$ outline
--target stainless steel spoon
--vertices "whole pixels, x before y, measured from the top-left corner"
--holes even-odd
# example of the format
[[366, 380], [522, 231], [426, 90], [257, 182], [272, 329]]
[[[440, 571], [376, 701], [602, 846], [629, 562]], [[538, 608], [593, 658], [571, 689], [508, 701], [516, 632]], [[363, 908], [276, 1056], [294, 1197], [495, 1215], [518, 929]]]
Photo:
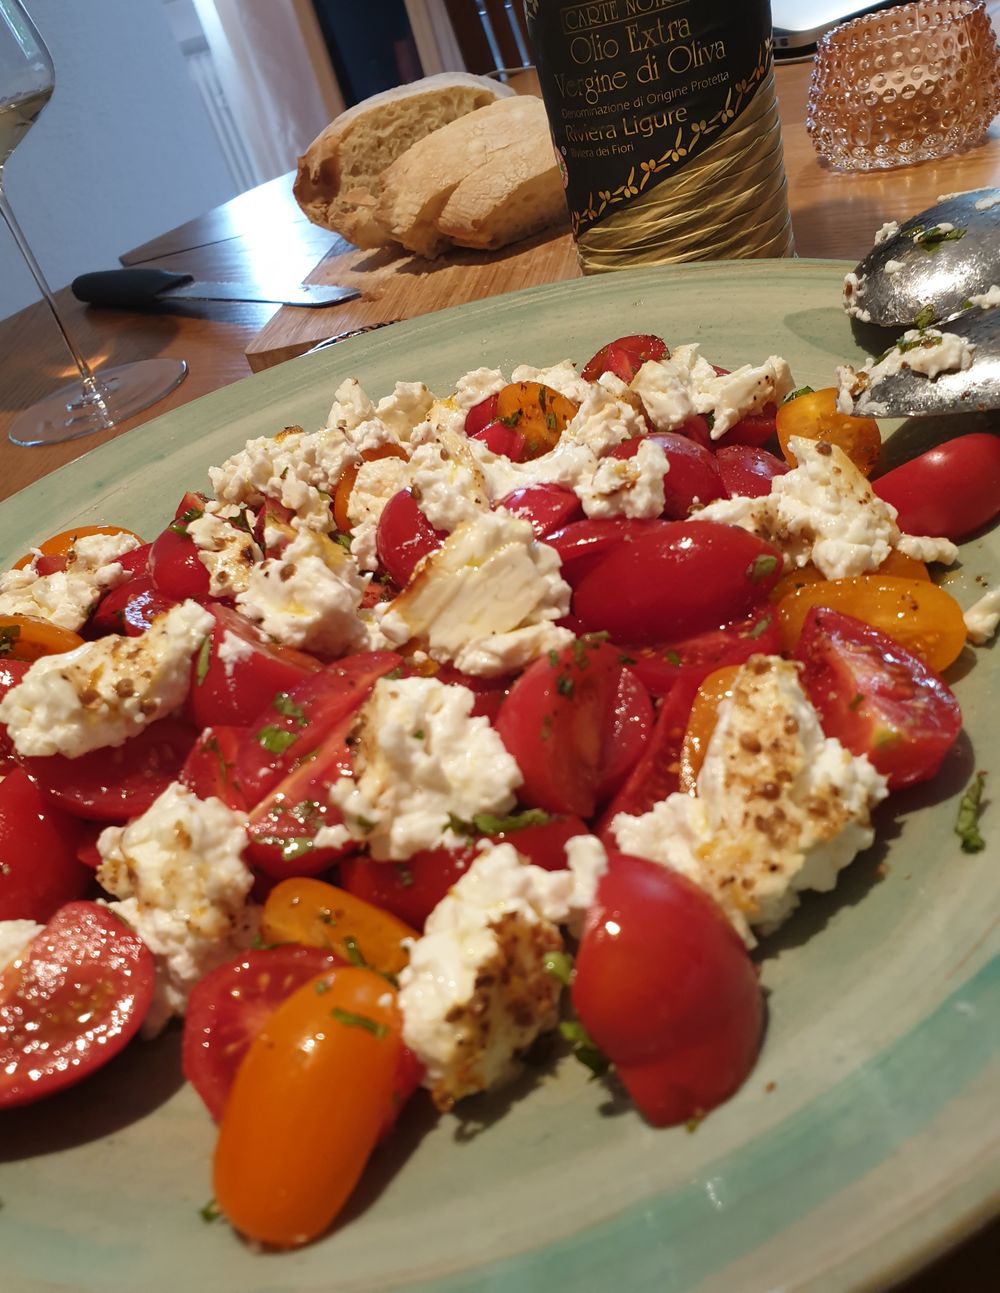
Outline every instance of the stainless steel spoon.
[[885, 225], [874, 248], [845, 279], [844, 304], [848, 312], [860, 320], [883, 326], [924, 326], [955, 314], [975, 295], [986, 293], [993, 284], [1000, 284], [1000, 188], [989, 188], [951, 195], [897, 227]]
[[949, 414], [1000, 409], [1000, 309], [972, 307], [923, 334], [911, 334], [886, 353], [907, 363], [925, 351], [933, 354], [935, 347], [950, 343], [934, 341], [936, 333], [951, 334], [963, 339], [971, 349], [971, 361], [967, 366], [929, 376], [910, 367], [882, 374], [877, 363], [869, 379], [862, 368], [858, 374], [860, 380], [842, 387], [853, 403], [852, 412], [858, 415], [877, 417], [923, 416], [934, 414]]

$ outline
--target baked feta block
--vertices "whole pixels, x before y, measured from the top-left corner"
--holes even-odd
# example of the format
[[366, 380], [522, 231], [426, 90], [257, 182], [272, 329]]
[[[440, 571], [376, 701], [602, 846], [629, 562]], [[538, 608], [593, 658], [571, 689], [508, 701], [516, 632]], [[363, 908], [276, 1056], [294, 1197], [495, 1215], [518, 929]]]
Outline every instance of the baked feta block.
[[785, 475], [774, 478], [770, 494], [757, 498], [719, 499], [698, 510], [692, 519], [737, 525], [780, 547], [789, 567], [799, 568], [811, 561], [828, 580], [853, 576], [878, 569], [894, 548], [916, 559], [951, 563], [957, 558], [957, 548], [949, 540], [906, 535], [898, 528], [895, 508], [876, 497], [868, 481], [838, 446], [794, 436], [789, 443], [798, 465]]
[[383, 639], [394, 646], [416, 640], [435, 660], [452, 662], [464, 673], [486, 676], [515, 671], [544, 651], [561, 649], [573, 635], [553, 623], [568, 613], [571, 591], [559, 573], [561, 563], [554, 549], [537, 541], [529, 523], [503, 510], [483, 513], [454, 531], [439, 549], [422, 560], [404, 590], [382, 612], [378, 627]]
[[421, 850], [465, 842], [448, 825], [455, 818], [467, 823], [479, 813], [506, 814], [515, 804], [515, 790], [522, 780], [519, 768], [486, 718], [470, 716], [476, 698], [468, 688], [443, 684], [431, 678], [381, 679], [360, 711], [354, 731], [355, 775], [335, 782], [330, 799], [342, 812], [348, 834], [366, 842], [374, 859], [402, 861]]
[[170, 1016], [183, 1013], [191, 987], [203, 976], [248, 944], [254, 933], [245, 904], [254, 879], [241, 857], [246, 841], [247, 816], [212, 798], [203, 801], [178, 783], [171, 784], [145, 813], [124, 827], [106, 827], [97, 840], [102, 859], [97, 878], [108, 893], [121, 901], [109, 903], [110, 908], [130, 925], [154, 954], [157, 973], [156, 993], [143, 1030], [149, 1035], [156, 1034]]
[[840, 871], [875, 839], [869, 813], [887, 795], [887, 782], [864, 756], [854, 756], [835, 739], [824, 737], [817, 714], [800, 685], [797, 665], [778, 657], [756, 656], [740, 669], [720, 710], [698, 779], [696, 797], [676, 792], [641, 816], [617, 815], [611, 824], [616, 842], [623, 851], [650, 859], [688, 875], [717, 901], [748, 945], [755, 945], [751, 927], [765, 934], [777, 928], [797, 906], [801, 890], [832, 890]]
[[37, 556], [28, 566], [0, 573], [0, 614], [31, 616], [75, 632], [82, 628], [101, 596], [124, 581], [127, 576], [118, 559], [139, 546], [139, 540], [131, 534], [100, 534], [79, 537], [70, 549], [66, 569], [41, 576], [36, 569]]
[[368, 582], [348, 551], [325, 536], [302, 527], [279, 557], [268, 558], [251, 568], [246, 589], [235, 597], [238, 609], [274, 640], [330, 659], [366, 645], [366, 629], [356, 614]]
[[590, 903], [607, 862], [603, 848], [594, 837], [581, 837], [568, 844], [569, 869], [552, 873], [527, 863], [511, 844], [484, 845], [478, 857], [427, 919], [424, 935], [411, 946], [409, 964], [401, 971], [399, 1001], [405, 1042], [426, 1067], [425, 1083], [439, 1109], [449, 1110], [457, 1100], [500, 1084], [517, 1071], [517, 1058], [539, 1034], [556, 1027], [561, 985], [545, 968], [545, 954], [563, 949], [560, 924], [578, 924]]
[[192, 659], [216, 623], [211, 614], [196, 602], [187, 600], [156, 619], [148, 630], [139, 637], [106, 636], [63, 654], [43, 656], [32, 664], [19, 685], [11, 689], [0, 703], [0, 722], [5, 723], [17, 751], [24, 756], [64, 755], [72, 759], [95, 749], [119, 746], [155, 721], [180, 708], [188, 693]]

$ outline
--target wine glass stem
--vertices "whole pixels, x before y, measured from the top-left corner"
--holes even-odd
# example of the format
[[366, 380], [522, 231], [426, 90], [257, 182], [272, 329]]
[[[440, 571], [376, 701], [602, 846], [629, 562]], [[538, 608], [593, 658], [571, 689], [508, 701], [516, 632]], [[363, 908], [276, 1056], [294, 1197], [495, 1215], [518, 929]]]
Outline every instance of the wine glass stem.
[[13, 213], [2, 187], [2, 167], [0, 167], [0, 212], [35, 280], [79, 371], [87, 402], [97, 406], [105, 416], [108, 427], [114, 424], [106, 405], [108, 391], [96, 377], [74, 343], [65, 327], [54, 298], [41, 269]]

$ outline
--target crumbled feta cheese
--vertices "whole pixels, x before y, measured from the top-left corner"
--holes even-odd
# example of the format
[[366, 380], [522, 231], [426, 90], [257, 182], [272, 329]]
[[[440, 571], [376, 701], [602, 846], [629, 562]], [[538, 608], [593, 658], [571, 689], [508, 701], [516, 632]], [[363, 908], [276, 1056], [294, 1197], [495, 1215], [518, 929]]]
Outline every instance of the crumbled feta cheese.
[[352, 431], [364, 423], [376, 417], [374, 405], [356, 378], [347, 378], [339, 385], [334, 394], [334, 402], [327, 416], [325, 428]]
[[33, 616], [74, 632], [83, 627], [99, 597], [125, 580], [125, 572], [118, 559], [139, 546], [139, 540], [134, 535], [121, 533], [112, 535], [98, 534], [77, 539], [68, 555], [66, 569], [47, 575], [38, 575], [34, 560], [29, 566], [0, 573], [0, 614]]
[[884, 223], [876, 233], [874, 240], [874, 245], [879, 245], [884, 242], [893, 237], [899, 232], [899, 224], [895, 221], [889, 221]]
[[211, 614], [195, 602], [186, 601], [156, 619], [146, 632], [138, 637], [107, 636], [62, 654], [43, 656], [32, 664], [19, 685], [11, 689], [0, 703], [0, 722], [4, 722], [18, 752], [26, 756], [64, 755], [72, 759], [97, 748], [119, 746], [158, 719], [181, 707], [188, 693], [191, 659], [216, 623]]
[[866, 279], [864, 275], [858, 275], [852, 271], [845, 276], [843, 287], [843, 299], [844, 307], [847, 313], [865, 322], [871, 322], [870, 312], [858, 303], [858, 298], [864, 295], [866, 290]]
[[[515, 649], [524, 638], [541, 651], [560, 648], [572, 636], [552, 623], [569, 612], [570, 588], [559, 574], [560, 560], [554, 549], [536, 540], [529, 523], [501, 510], [479, 514], [475, 521], [460, 526], [439, 548], [421, 561], [403, 592], [385, 607], [379, 627], [386, 640], [397, 645], [419, 638], [434, 659], [453, 662], [466, 674], [482, 668], [484, 659], [497, 657], [497, 636], [505, 636], [505, 652]], [[522, 649], [515, 651], [520, 664], [524, 662]]]
[[377, 522], [390, 498], [409, 486], [409, 465], [407, 459], [391, 456], [361, 463], [351, 492], [347, 509], [352, 528], [367, 522]]
[[984, 645], [994, 637], [1000, 624], [1000, 588], [995, 588], [988, 591], [965, 612], [964, 619], [969, 640], [975, 645]]
[[252, 569], [246, 590], [236, 596], [237, 608], [277, 642], [332, 658], [365, 645], [366, 631], [356, 615], [369, 578], [361, 575], [351, 555], [340, 545], [310, 530], [302, 529], [279, 557], [266, 559]]
[[226, 678], [232, 677], [235, 666], [241, 662], [252, 658], [255, 653], [252, 643], [238, 636], [227, 629], [224, 633], [217, 653], [218, 660], [222, 663]]
[[459, 842], [448, 826], [451, 816], [467, 822], [480, 813], [506, 814], [515, 804], [514, 790], [523, 780], [516, 763], [485, 717], [469, 717], [476, 699], [469, 689], [426, 678], [380, 679], [360, 712], [354, 733], [355, 777], [336, 781], [330, 793], [353, 837], [366, 841], [374, 859], [403, 861], [417, 851]]
[[450, 532], [489, 508], [490, 502], [484, 477], [468, 447], [466, 437], [449, 433], [441, 433], [441, 438], [416, 446], [408, 465], [409, 486], [421, 511], [435, 529]]
[[902, 534], [896, 523], [896, 510], [875, 495], [868, 481], [838, 446], [793, 436], [789, 444], [798, 466], [784, 475], [775, 478], [770, 495], [757, 498], [739, 497], [712, 502], [694, 513], [694, 519], [737, 525], [780, 547], [790, 567], [800, 567], [812, 561], [827, 579], [850, 577], [880, 568], [894, 546], [918, 559], [953, 561], [957, 551], [949, 541]]
[[308, 434], [298, 427], [290, 427], [272, 437], [263, 437], [248, 441], [244, 449], [229, 458], [221, 466], [209, 468], [209, 476], [217, 497], [223, 503], [259, 505], [268, 497], [293, 510], [302, 522], [322, 531], [330, 527], [329, 497], [347, 466], [357, 462], [359, 456], [347, 432], [336, 426]]
[[674, 430], [694, 413], [713, 415], [712, 438], [717, 440], [745, 416], [759, 411], [768, 403], [779, 403], [795, 385], [787, 361], [777, 356], [771, 356], [760, 365], [747, 364], [729, 373], [717, 374], [713, 366], [701, 357], [696, 345], [676, 347], [668, 360], [647, 362], [639, 369], [630, 387], [639, 395], [657, 430]]
[[982, 211], [988, 210], [1000, 203], [1000, 190], [994, 190], [984, 197], [977, 200], [974, 205], [977, 210]]
[[124, 827], [109, 827], [97, 838], [102, 860], [97, 876], [103, 887], [119, 901], [108, 905], [133, 928], [153, 953], [158, 971], [155, 999], [143, 1028], [147, 1035], [157, 1032], [172, 1014], [183, 1014], [190, 989], [205, 974], [232, 956], [247, 940], [246, 900], [254, 878], [240, 857], [246, 843], [246, 815], [230, 809], [217, 799], [201, 800], [178, 783], [171, 784], [145, 813]]
[[536, 368], [529, 365], [521, 365], [514, 369], [511, 376], [511, 383], [534, 381], [549, 387], [578, 404], [582, 403], [587, 396], [590, 384], [580, 377], [572, 360], [566, 359], [549, 368]]
[[982, 309], [987, 309], [1000, 305], [1000, 286], [994, 284], [984, 293], [971, 295], [968, 299], [970, 305], [977, 306]]
[[262, 554], [252, 535], [206, 508], [204, 514], [186, 524], [187, 533], [197, 547], [199, 560], [210, 573], [209, 594], [214, 597], [234, 596], [246, 588], [252, 566], [261, 560]]
[[887, 795], [887, 783], [864, 756], [854, 756], [835, 739], [824, 737], [818, 717], [802, 689], [796, 664], [776, 657], [755, 656], [739, 670], [721, 707], [698, 780], [696, 797], [675, 793], [641, 816], [616, 815], [611, 826], [620, 849], [672, 867], [698, 883], [718, 902], [742, 937], [752, 946], [751, 925], [763, 933], [771, 932], [796, 908], [802, 889], [831, 890], [841, 869], [874, 840], [869, 811]]
[[545, 954], [563, 948], [558, 924], [577, 924], [591, 902], [607, 861], [602, 845], [590, 836], [568, 844], [569, 870], [550, 872], [524, 862], [511, 844], [487, 845], [427, 920], [424, 935], [412, 945], [409, 964], [401, 971], [399, 1001], [405, 1042], [426, 1066], [425, 1082], [439, 1108], [447, 1110], [460, 1098], [495, 1086], [516, 1071], [516, 1057], [541, 1033], [556, 1026], [560, 983], [545, 971]]
[[423, 382], [396, 382], [392, 395], [382, 398], [376, 407], [376, 417], [402, 442], [408, 440], [412, 431], [426, 419], [434, 403], [434, 397]]
[[[837, 368], [838, 387], [837, 406], [842, 413], [852, 414], [854, 399], [886, 378], [905, 371], [921, 374], [931, 380], [943, 373], [961, 371], [970, 368], [976, 346], [963, 337], [934, 328], [908, 330], [899, 341], [878, 360], [871, 356], [859, 370], [847, 364]], [[870, 400], [874, 415], [879, 415], [878, 406]]]
[[887, 260], [883, 268], [886, 274], [893, 275], [901, 271], [904, 267], [904, 263], [896, 260]]
[[18, 919], [16, 920], [0, 920], [0, 975], [10, 965], [21, 957], [22, 953], [26, 951], [28, 945], [45, 927], [30, 920]]
[[508, 383], [500, 370], [482, 367], [467, 373], [459, 379], [455, 390], [454, 399], [458, 408], [465, 412], [502, 389]]
[[635, 456], [625, 459], [609, 458], [601, 459], [589, 481], [581, 482], [576, 491], [582, 502], [585, 514], [592, 518], [623, 516], [635, 518], [655, 518], [661, 515], [665, 502], [663, 478], [670, 467], [660, 443], [646, 439], [641, 442]]
[[364, 521], [353, 527], [350, 532], [351, 538], [350, 551], [360, 570], [364, 572], [375, 572], [379, 567], [379, 561], [377, 547], [378, 521]]

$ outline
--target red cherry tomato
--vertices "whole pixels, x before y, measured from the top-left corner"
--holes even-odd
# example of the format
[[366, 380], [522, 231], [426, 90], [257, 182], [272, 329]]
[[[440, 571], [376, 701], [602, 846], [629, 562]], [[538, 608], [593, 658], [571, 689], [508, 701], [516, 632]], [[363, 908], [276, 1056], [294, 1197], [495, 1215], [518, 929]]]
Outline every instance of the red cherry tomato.
[[725, 491], [717, 464], [713, 455], [694, 440], [678, 433], [658, 432], [646, 437], [636, 437], [614, 447], [608, 456], [626, 459], [635, 455], [644, 439], [655, 441], [664, 450], [668, 463], [668, 471], [663, 478], [665, 504], [662, 515], [669, 519], [685, 519], [695, 503], [705, 504], [725, 496]]
[[280, 692], [287, 692], [323, 667], [314, 657], [294, 649], [270, 642], [259, 630], [234, 610], [226, 606], [211, 605], [207, 608], [215, 621], [206, 645], [193, 658], [188, 707], [193, 718], [200, 727], [219, 724], [248, 725]]
[[759, 447], [776, 437], [777, 425], [777, 406], [768, 402], [759, 413], [753, 413], [745, 416], [714, 442], [717, 447], [726, 447], [738, 444], [755, 446]]
[[611, 372], [628, 384], [644, 363], [650, 360], [661, 360], [670, 355], [663, 339], [653, 335], [631, 335], [616, 339], [602, 347], [585, 365], [581, 375], [586, 381], [595, 381], [605, 372]]
[[23, 769], [17, 768], [0, 781], [0, 921], [23, 919], [44, 923], [65, 903], [83, 896], [92, 882], [93, 874], [76, 859], [81, 830], [76, 820], [48, 801], [32, 783]]
[[704, 1114], [733, 1094], [753, 1068], [761, 1038], [765, 1012], [756, 973], [743, 945], [719, 907], [687, 877], [644, 859], [613, 852], [587, 917], [576, 960], [571, 998], [583, 1026], [614, 1066], [641, 1113], [655, 1126], [672, 1125]]
[[498, 393], [493, 393], [471, 407], [467, 412], [464, 425], [466, 435], [471, 436], [483, 430], [496, 420], [497, 414]]
[[583, 508], [577, 495], [565, 487], [549, 483], [542, 483], [517, 489], [500, 500], [496, 505], [529, 522], [536, 537], [543, 538], [583, 516]]
[[417, 564], [422, 558], [440, 547], [447, 533], [435, 529], [418, 506], [410, 490], [406, 489], [396, 493], [385, 506], [379, 520], [376, 533], [376, 549], [379, 560], [397, 586], [401, 588], [407, 584]]
[[525, 436], [519, 431], [501, 421], [494, 421], [482, 429], [469, 434], [469, 438], [479, 441], [493, 454], [509, 458], [512, 462], [522, 462], [528, 454], [528, 444]]
[[881, 476], [872, 482], [874, 493], [897, 509], [900, 528], [910, 534], [946, 537], [957, 542], [989, 522], [1000, 512], [1000, 437], [987, 433], [972, 433], [948, 441]]
[[744, 619], [668, 644], [630, 650], [630, 667], [654, 696], [666, 696], [680, 679], [689, 678], [698, 683], [709, 674], [726, 665], [744, 663], [752, 654], [779, 654], [781, 650], [777, 617], [772, 606], [766, 605], [758, 608]]
[[329, 732], [357, 709], [367, 697], [378, 678], [403, 665], [403, 657], [391, 652], [372, 652], [346, 657], [303, 679], [288, 691], [277, 694], [249, 727], [236, 755], [235, 774], [250, 804], [256, 804], [324, 741]]
[[196, 739], [197, 731], [181, 719], [168, 716], [155, 722], [119, 747], [97, 749], [75, 758], [58, 755], [25, 758], [21, 761], [29, 776], [47, 798], [77, 816], [91, 820], [120, 822], [144, 812], [178, 775]]
[[179, 774], [180, 781], [200, 799], [217, 798], [229, 807], [239, 811], [246, 811], [248, 806], [245, 795], [236, 777], [235, 770], [236, 753], [246, 732], [246, 728], [226, 725], [214, 725], [205, 728], [192, 747]]
[[248, 952], [210, 972], [197, 982], [192, 990], [185, 1019], [181, 1059], [184, 1076], [191, 1082], [215, 1121], [219, 1121], [235, 1074], [249, 1047], [278, 1005], [302, 984], [343, 963], [337, 956], [317, 948], [291, 944]]
[[131, 636], [138, 636], [147, 631], [154, 619], [180, 603], [175, 599], [167, 596], [160, 591], [151, 577], [145, 574], [138, 574], [104, 595], [88, 622], [87, 631], [92, 638], [113, 633]]
[[810, 610], [794, 656], [804, 664], [802, 683], [819, 714], [825, 733], [840, 740], [853, 754], [865, 754], [879, 771], [888, 777], [890, 790], [932, 778], [961, 731], [960, 704], [943, 680], [920, 660], [884, 633], [847, 615], [821, 607]]
[[604, 803], [618, 791], [640, 758], [649, 741], [654, 725], [654, 709], [648, 690], [631, 668], [623, 668], [620, 673], [618, 689], [601, 777], [597, 790], [598, 803]]
[[[264, 556], [276, 556], [292, 539], [291, 521], [295, 514], [293, 510], [270, 498], [266, 498], [258, 511], [253, 530], [254, 539]], [[275, 530], [280, 535], [280, 539], [268, 541], [268, 530]]]
[[208, 569], [199, 557], [199, 550], [180, 521], [176, 521], [153, 541], [149, 561], [149, 572], [156, 590], [164, 596], [180, 602], [189, 598], [200, 599], [209, 596], [210, 578]]
[[552, 659], [538, 659], [517, 679], [501, 706], [494, 726], [520, 768], [524, 781], [519, 794], [524, 803], [557, 813], [591, 817], [616, 754], [611, 746], [616, 723], [623, 721], [616, 717], [624, 669], [619, 652], [606, 644], [582, 638], [561, 651]]
[[70, 902], [59, 910], [31, 943], [26, 953], [0, 974], [0, 1107], [26, 1104], [75, 1083], [116, 1055], [137, 1031], [149, 1007], [154, 987], [154, 959], [145, 945], [121, 920], [103, 907], [91, 902]]
[[758, 497], [770, 494], [774, 477], [788, 473], [789, 465], [760, 447], [743, 444], [734, 444], [721, 447], [715, 456], [724, 489], [729, 497]]
[[[0, 657], [0, 699], [21, 682], [30, 665], [28, 661], [4, 659]], [[0, 724], [0, 774], [13, 763], [14, 752], [13, 745], [5, 724]]]
[[596, 567], [604, 557], [624, 544], [632, 542], [657, 522], [624, 518], [586, 519], [573, 522], [547, 535], [544, 540], [559, 553], [562, 565], [561, 576], [573, 586], [587, 573]]
[[589, 631], [607, 630], [616, 641], [640, 644], [666, 641], [694, 634], [748, 614], [753, 607], [763, 602], [782, 571], [781, 551], [740, 528], [708, 522], [649, 522], [646, 531], [610, 551], [575, 584], [572, 611]]
[[711, 431], [707, 419], [701, 415], [693, 414], [677, 427], [673, 428], [673, 433], [694, 441], [702, 447], [710, 450], [714, 450], [714, 444], [711, 438]]

